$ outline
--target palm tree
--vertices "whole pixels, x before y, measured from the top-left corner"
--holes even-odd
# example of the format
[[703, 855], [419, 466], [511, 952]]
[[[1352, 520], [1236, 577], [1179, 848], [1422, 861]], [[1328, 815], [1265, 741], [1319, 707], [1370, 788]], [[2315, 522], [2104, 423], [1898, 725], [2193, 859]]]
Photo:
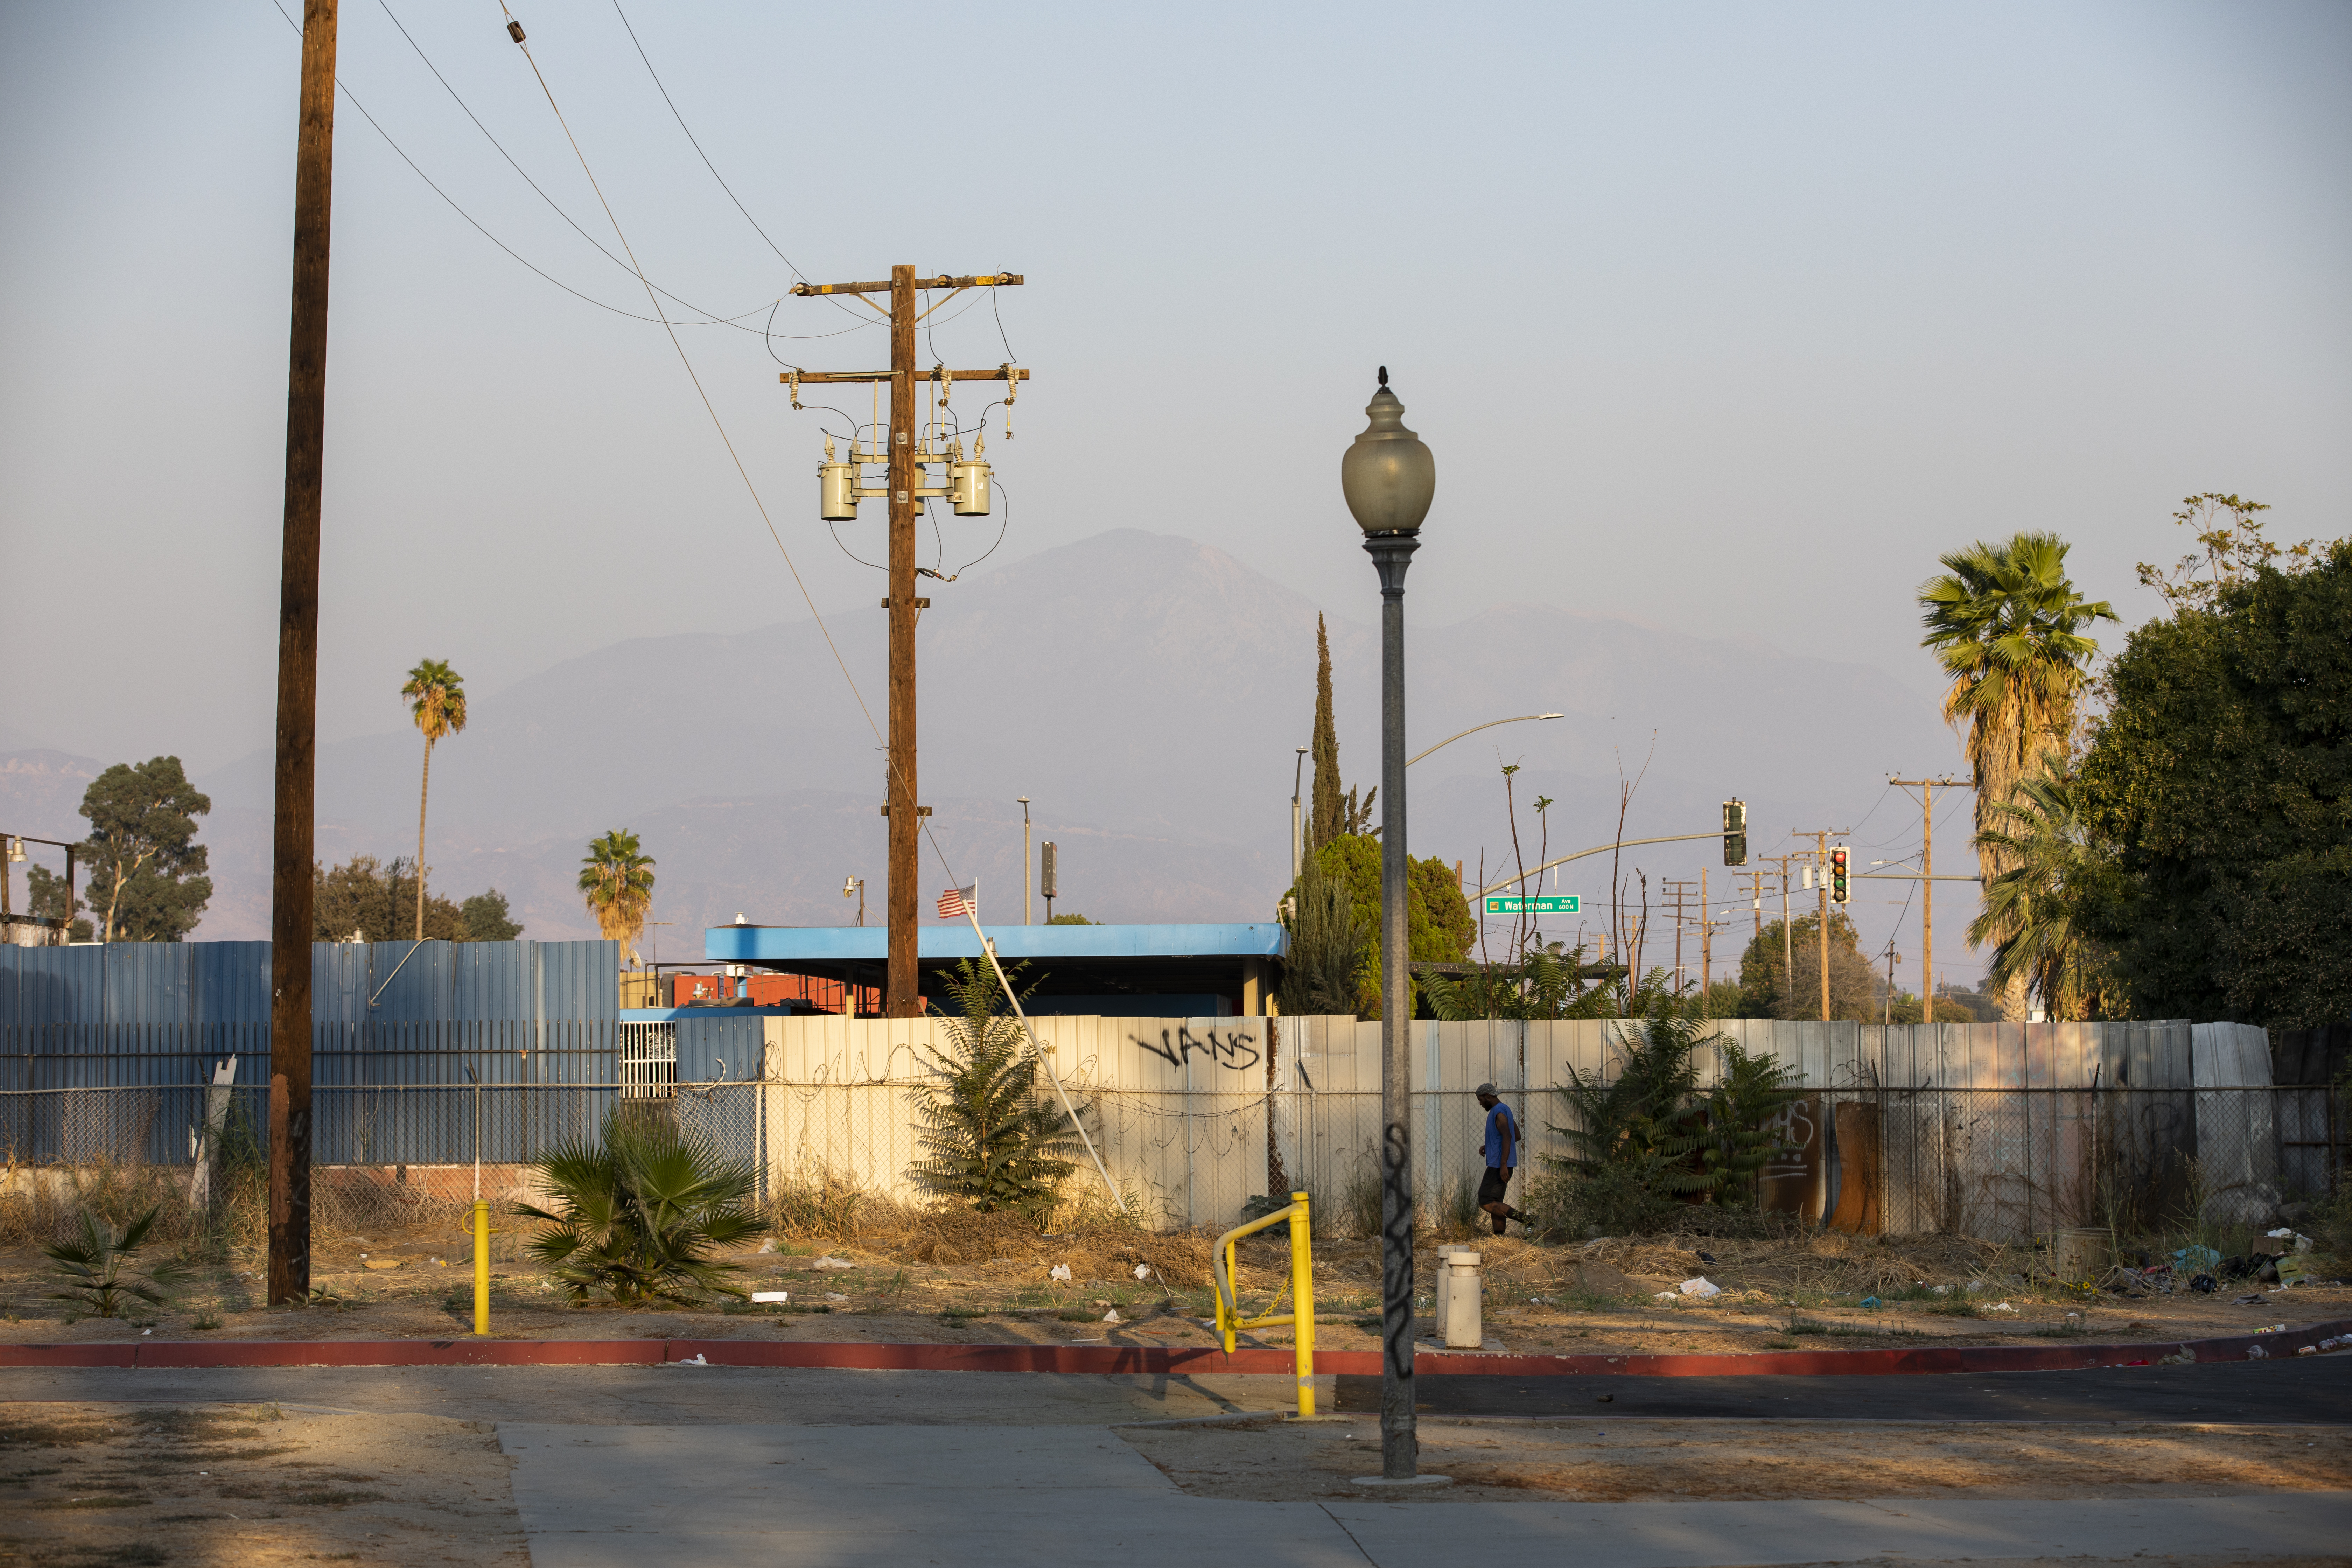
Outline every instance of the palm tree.
[[[2087, 662], [2098, 645], [2081, 633], [2094, 619], [2118, 620], [2108, 603], [2084, 601], [2064, 572], [2068, 545], [2053, 533], [2021, 532], [2001, 545], [1980, 542], [1940, 559], [1947, 571], [1921, 584], [1917, 596], [1927, 634], [1921, 645], [1935, 651], [1951, 681], [1942, 710], [1948, 724], [1968, 723], [1964, 747], [1974, 773], [1978, 853], [1988, 887], [2013, 864], [2009, 848], [1986, 837], [2024, 780], [2053, 759], [2063, 762]], [[2025, 987], [2021, 976], [2004, 993], [2004, 1009], [2014, 1018], [2023, 1016]]]
[[461, 678], [446, 661], [425, 659], [412, 669], [400, 694], [411, 702], [413, 719], [425, 739], [424, 766], [420, 792], [419, 835], [416, 901], [416, 940], [423, 941], [425, 903], [425, 827], [431, 752], [437, 740], [464, 731], [467, 712]]
[[1971, 944], [1996, 942], [1988, 981], [1998, 992], [2021, 984], [2039, 998], [2046, 1015], [2053, 1019], [2079, 1017], [2096, 988], [2090, 972], [2094, 947], [2077, 918], [2095, 852], [2081, 810], [2077, 782], [2072, 775], [2052, 768], [2018, 784], [2014, 798], [1996, 808], [1994, 825], [1978, 836], [1979, 845], [1994, 849], [2009, 867], [1986, 883], [1983, 909], [1968, 931]]
[[603, 936], [626, 944], [635, 941], [644, 927], [655, 880], [655, 859], [642, 853], [638, 835], [616, 828], [591, 842], [577, 881], [588, 910], [596, 917]]

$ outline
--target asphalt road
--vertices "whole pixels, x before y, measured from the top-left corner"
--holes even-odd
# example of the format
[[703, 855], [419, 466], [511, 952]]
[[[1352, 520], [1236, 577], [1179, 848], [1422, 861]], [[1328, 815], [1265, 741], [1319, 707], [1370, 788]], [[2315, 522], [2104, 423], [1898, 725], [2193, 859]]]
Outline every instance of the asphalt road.
[[[1564, 1376], [1538, 1379], [1429, 1375], [1416, 1377], [1416, 1407], [1433, 1415], [1533, 1417], [1591, 1415], [1601, 1408], [1619, 1417], [1721, 1419], [1762, 1416], [1855, 1420], [2108, 1421], [2352, 1424], [2352, 1355], [2340, 1355], [2263, 1362], [1964, 1375], [1664, 1377]], [[1378, 1411], [1381, 1386], [1375, 1377], [1339, 1376], [1336, 1408], [1341, 1411]]]
[[[552, 1368], [9, 1369], [0, 1372], [0, 1400], [273, 1401], [357, 1410], [416, 1412], [486, 1421], [628, 1425], [790, 1422], [804, 1425], [1021, 1425], [1113, 1424], [1282, 1409], [1291, 1398], [1284, 1376], [1121, 1377], [1022, 1373], [648, 1366]], [[2352, 1355], [2280, 1362], [1971, 1375], [1714, 1378], [1424, 1376], [1417, 1380], [1420, 1408], [1433, 1415], [1536, 1417], [1591, 1415], [1711, 1420], [1763, 1417], [1870, 1420], [2112, 1421], [2352, 1424]], [[1378, 1379], [1336, 1378], [1339, 1412], [1378, 1410]]]

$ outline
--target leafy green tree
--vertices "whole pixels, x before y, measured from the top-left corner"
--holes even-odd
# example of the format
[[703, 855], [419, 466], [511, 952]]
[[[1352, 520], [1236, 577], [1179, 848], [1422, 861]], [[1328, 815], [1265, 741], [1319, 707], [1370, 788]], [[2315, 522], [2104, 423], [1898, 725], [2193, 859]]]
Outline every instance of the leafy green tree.
[[2232, 555], [2216, 579], [2174, 600], [2174, 614], [2135, 629], [2106, 671], [2107, 709], [2081, 765], [2082, 811], [2089, 830], [2113, 846], [2113, 881], [2083, 900], [2093, 932], [2114, 954], [2114, 974], [2136, 1016], [2248, 1021], [2273, 1027], [2305, 1027], [2352, 1016], [2352, 541], [2337, 541], [2309, 556], [2307, 568], [2283, 570], [2268, 555], [2243, 565]]
[[[1004, 1006], [993, 973], [969, 958], [941, 980], [955, 1010], [943, 1015], [949, 1042], [929, 1062], [936, 1079], [917, 1089], [918, 1143], [923, 1153], [909, 1169], [914, 1184], [925, 1192], [963, 1203], [979, 1212], [1008, 1211], [1043, 1226], [1059, 1199], [1059, 1186], [1076, 1169], [1082, 1142], [1065, 1112], [1037, 1091], [1038, 1063], [1017, 1020]], [[1017, 984], [1021, 965], [1006, 972]]]
[[[1819, 1019], [1821, 963], [1820, 921], [1818, 911], [1796, 917], [1788, 923], [1786, 939], [1782, 921], [1773, 919], [1745, 949], [1740, 963], [1740, 1016], [1798, 1019]], [[1832, 907], [1829, 930], [1832, 1018], [1880, 1023], [1883, 1014], [1871, 963], [1859, 951], [1858, 934], [1846, 912]]]
[[1099, 923], [1080, 913], [1069, 912], [1052, 915], [1047, 923], [1051, 925], [1079, 926], [1094, 925]]
[[[37, 865], [27, 867], [28, 912], [37, 918], [54, 921], [65, 920], [68, 905], [68, 879]], [[74, 900], [73, 904], [76, 912], [68, 927], [68, 941], [88, 942], [96, 940], [96, 928], [89, 917], [79, 911], [87, 908], [87, 900]]]
[[628, 944], [634, 942], [644, 927], [656, 879], [654, 858], [643, 853], [637, 834], [615, 828], [591, 842], [578, 878], [578, 886], [604, 938]]
[[[1380, 947], [1382, 849], [1378, 840], [1365, 834], [1346, 834], [1334, 838], [1314, 852], [1321, 874], [1346, 889], [1363, 942], [1356, 1007], [1349, 1009], [1366, 1018], [1381, 1017], [1382, 976]], [[1476, 930], [1454, 870], [1441, 858], [1408, 859], [1407, 895], [1408, 958], [1411, 963], [1460, 963], [1465, 960]], [[1291, 897], [1297, 900], [1300, 889], [1294, 886]]]
[[1378, 786], [1359, 801], [1356, 788], [1342, 788], [1334, 713], [1328, 633], [1322, 616], [1318, 615], [1318, 662], [1311, 752], [1314, 768], [1306, 833], [1307, 850], [1318, 850], [1336, 837], [1378, 832], [1370, 825]]
[[[1965, 749], [1974, 774], [1978, 833], [1996, 826], [1993, 813], [2010, 801], [2019, 782], [2041, 770], [2046, 758], [2063, 762], [2072, 734], [2076, 703], [2085, 683], [2084, 667], [2098, 645], [2082, 633], [2094, 620], [2117, 620], [2109, 604], [2083, 599], [2064, 570], [2069, 545], [2052, 532], [2021, 532], [2000, 545], [1980, 542], [1940, 559], [1947, 571], [1921, 584], [1917, 595], [1927, 632], [1921, 646], [1933, 649], [1951, 681], [1943, 706], [1948, 722], [1967, 725]], [[2000, 849], [1979, 838], [1980, 870], [1988, 883], [2009, 866]], [[2023, 1016], [2022, 982], [2007, 992], [2009, 1010]]]
[[[314, 865], [314, 940], [331, 942], [415, 941], [414, 876], [404, 858], [397, 858], [386, 865], [372, 856], [355, 855], [348, 862], [333, 867]], [[515, 940], [523, 929], [508, 917], [506, 898], [494, 889], [457, 903], [437, 893], [426, 896], [422, 940], [455, 942]]]
[[425, 742], [420, 789], [419, 845], [415, 935], [416, 940], [425, 940], [425, 829], [431, 754], [437, 740], [463, 732], [468, 717], [462, 679], [446, 661], [425, 659], [410, 671], [400, 694], [410, 701], [412, 716]]
[[769, 1229], [755, 1209], [759, 1173], [749, 1162], [731, 1159], [668, 1121], [616, 1110], [607, 1116], [599, 1140], [564, 1144], [536, 1162], [532, 1170], [550, 1206], [517, 1204], [518, 1213], [544, 1224], [528, 1249], [576, 1302], [600, 1293], [617, 1302], [665, 1300], [690, 1305], [714, 1295], [746, 1296], [733, 1279], [740, 1270], [711, 1255], [746, 1243]]
[[[195, 843], [196, 818], [210, 812], [210, 799], [191, 786], [176, 756], [160, 756], [142, 764], [114, 764], [90, 782], [79, 810], [91, 824], [89, 838], [77, 850], [79, 863], [89, 869], [84, 898], [99, 941], [181, 941], [196, 926], [212, 893], [207, 848]], [[63, 879], [34, 877], [34, 911], [53, 917], [63, 914]]]
[[1324, 873], [1320, 855], [1309, 855], [1303, 863], [1301, 877], [1286, 903], [1290, 942], [1277, 1001], [1283, 1013], [1293, 1016], [1352, 1014], [1357, 1007], [1366, 941], [1350, 891], [1343, 881]]
[[465, 900], [459, 907], [466, 940], [473, 942], [505, 942], [517, 940], [522, 934], [523, 925], [511, 919], [507, 897], [492, 887], [486, 891]]

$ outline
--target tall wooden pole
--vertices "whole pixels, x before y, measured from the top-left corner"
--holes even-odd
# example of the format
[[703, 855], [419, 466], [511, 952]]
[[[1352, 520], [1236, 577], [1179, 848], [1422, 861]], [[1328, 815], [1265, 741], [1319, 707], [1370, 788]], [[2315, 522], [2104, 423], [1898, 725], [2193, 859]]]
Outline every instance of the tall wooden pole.
[[1913, 780], [1890, 778], [1889, 784], [1897, 787], [1920, 787], [1923, 791], [1923, 860], [1921, 884], [1922, 904], [1923, 1021], [1932, 1023], [1934, 982], [1932, 931], [1933, 847], [1932, 840], [1933, 819], [1932, 800], [1933, 790], [1937, 784], [1966, 785], [1969, 781], [1947, 777]]
[[296, 178], [279, 629], [273, 857], [268, 1299], [273, 1303], [303, 1303], [310, 1291], [315, 721], [322, 460], [327, 344], [337, 0], [305, 0]]
[[921, 1016], [917, 945], [919, 808], [917, 788], [916, 585], [918, 500], [914, 496], [913, 439], [919, 416], [916, 383], [916, 288], [912, 265], [893, 266], [891, 277], [891, 379], [888, 461], [888, 740], [890, 766], [886, 902], [887, 938], [887, 1016], [908, 1019]]
[[1826, 832], [1819, 835], [1820, 846], [1817, 858], [1817, 873], [1819, 883], [1819, 943], [1821, 1016], [1823, 1022], [1829, 1021], [1831, 1014], [1829, 970], [1829, 887], [1826, 840]]

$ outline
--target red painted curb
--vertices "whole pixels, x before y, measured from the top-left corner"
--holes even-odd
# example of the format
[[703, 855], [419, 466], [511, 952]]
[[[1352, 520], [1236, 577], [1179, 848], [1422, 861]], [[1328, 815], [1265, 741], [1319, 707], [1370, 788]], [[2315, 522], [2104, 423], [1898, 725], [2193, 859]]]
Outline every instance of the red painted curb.
[[[142, 1342], [131, 1344], [0, 1344], [0, 1368], [206, 1368], [314, 1366], [556, 1366], [674, 1364], [698, 1356], [711, 1365], [874, 1370], [1019, 1372], [1106, 1375], [1289, 1374], [1295, 1363], [1288, 1350], [1248, 1346], [1229, 1355], [1212, 1348], [1050, 1344], [961, 1344], [727, 1340], [543, 1341], [457, 1339], [441, 1341], [246, 1342]], [[1416, 1352], [1415, 1370], [1433, 1375], [1524, 1377], [1585, 1376], [1918, 1375], [2146, 1366], [2184, 1353], [2199, 1363], [2293, 1357], [2302, 1345], [2352, 1332], [2352, 1320], [2341, 1320], [2282, 1333], [2134, 1344], [1956, 1347], [1713, 1354], [1538, 1355]], [[1316, 1370], [1325, 1374], [1379, 1375], [1379, 1352], [1318, 1352]]]

